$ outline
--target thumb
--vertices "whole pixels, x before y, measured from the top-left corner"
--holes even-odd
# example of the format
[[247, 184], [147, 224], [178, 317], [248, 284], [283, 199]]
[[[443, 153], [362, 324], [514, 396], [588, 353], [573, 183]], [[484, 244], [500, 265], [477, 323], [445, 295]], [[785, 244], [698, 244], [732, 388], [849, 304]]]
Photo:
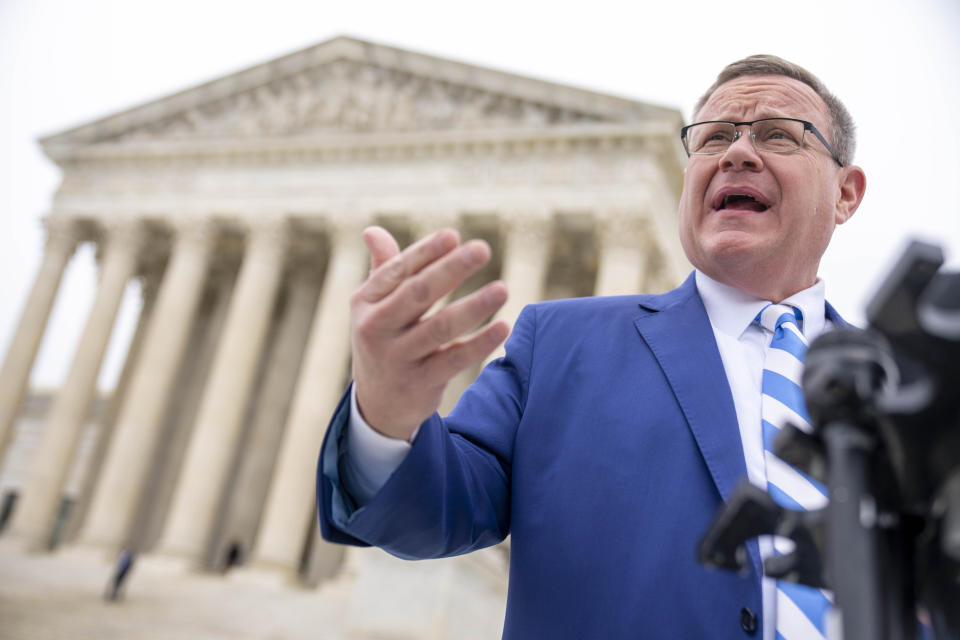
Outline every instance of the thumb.
[[385, 229], [379, 226], [372, 226], [366, 228], [363, 232], [363, 239], [370, 253], [371, 261], [371, 271], [372, 271], [399, 253], [400, 249], [398, 244], [392, 235]]

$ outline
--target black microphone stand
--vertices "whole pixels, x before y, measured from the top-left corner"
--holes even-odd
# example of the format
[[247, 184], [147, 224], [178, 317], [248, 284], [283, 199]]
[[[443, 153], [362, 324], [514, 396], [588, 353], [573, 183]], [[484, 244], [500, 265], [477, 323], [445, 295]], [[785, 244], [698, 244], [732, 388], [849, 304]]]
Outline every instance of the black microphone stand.
[[821, 336], [807, 351], [803, 381], [805, 400], [815, 430], [809, 434], [787, 425], [774, 441], [775, 455], [828, 485], [830, 499], [825, 510], [801, 513], [778, 506], [766, 493], [744, 481], [714, 519], [699, 546], [700, 561], [710, 566], [745, 571], [744, 543], [760, 534], [785, 536], [797, 543], [794, 552], [765, 560], [764, 571], [769, 576], [832, 589], [836, 600], [826, 637], [845, 640], [913, 640], [921, 628], [918, 619], [927, 621], [936, 640], [960, 640], [960, 274], [938, 274], [943, 255], [936, 246], [914, 243], [907, 248], [867, 308], [870, 330], [841, 328]]

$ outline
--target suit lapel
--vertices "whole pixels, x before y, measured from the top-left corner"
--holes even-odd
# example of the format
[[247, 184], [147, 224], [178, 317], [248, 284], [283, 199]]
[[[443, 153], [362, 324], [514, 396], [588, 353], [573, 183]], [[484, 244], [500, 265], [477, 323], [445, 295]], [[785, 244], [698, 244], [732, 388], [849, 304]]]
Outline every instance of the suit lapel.
[[[709, 320], [691, 275], [679, 288], [660, 296], [642, 296], [641, 306], [643, 313], [635, 319], [635, 326], [657, 360], [667, 379], [718, 491], [724, 501], [728, 501], [735, 487], [747, 474], [737, 416], [727, 378]], [[755, 574], [759, 577], [763, 574], [757, 540], [753, 538], [746, 545]]]
[[678, 289], [659, 296], [644, 296], [641, 305], [644, 312], [634, 320], [636, 327], [656, 358], [668, 381], [720, 495], [726, 501], [740, 479], [747, 476], [737, 418], [729, 385], [709, 321], [691, 275]]

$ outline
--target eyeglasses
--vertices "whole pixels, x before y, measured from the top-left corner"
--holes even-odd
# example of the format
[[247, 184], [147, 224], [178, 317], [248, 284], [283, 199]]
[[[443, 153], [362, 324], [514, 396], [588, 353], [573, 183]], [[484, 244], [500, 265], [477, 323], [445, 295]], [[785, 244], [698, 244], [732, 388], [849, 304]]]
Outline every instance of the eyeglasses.
[[779, 153], [790, 153], [802, 148], [806, 131], [812, 132], [828, 150], [835, 161], [843, 168], [843, 164], [830, 144], [811, 122], [792, 118], [765, 118], [749, 122], [709, 121], [691, 124], [681, 128], [680, 136], [687, 155], [711, 155], [725, 152], [742, 134], [738, 127], [748, 126], [750, 138], [755, 148], [760, 151]]

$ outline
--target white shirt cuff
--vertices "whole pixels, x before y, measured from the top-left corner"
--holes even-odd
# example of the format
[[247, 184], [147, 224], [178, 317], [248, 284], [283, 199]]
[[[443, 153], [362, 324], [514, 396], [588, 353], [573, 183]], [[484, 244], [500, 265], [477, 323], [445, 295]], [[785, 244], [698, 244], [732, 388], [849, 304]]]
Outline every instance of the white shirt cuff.
[[409, 440], [405, 440], [388, 437], [374, 430], [363, 418], [359, 410], [356, 397], [356, 385], [351, 388], [351, 407], [347, 438], [348, 442], [344, 469], [351, 496], [360, 507], [369, 502], [408, 455], [419, 428], [412, 434]]

